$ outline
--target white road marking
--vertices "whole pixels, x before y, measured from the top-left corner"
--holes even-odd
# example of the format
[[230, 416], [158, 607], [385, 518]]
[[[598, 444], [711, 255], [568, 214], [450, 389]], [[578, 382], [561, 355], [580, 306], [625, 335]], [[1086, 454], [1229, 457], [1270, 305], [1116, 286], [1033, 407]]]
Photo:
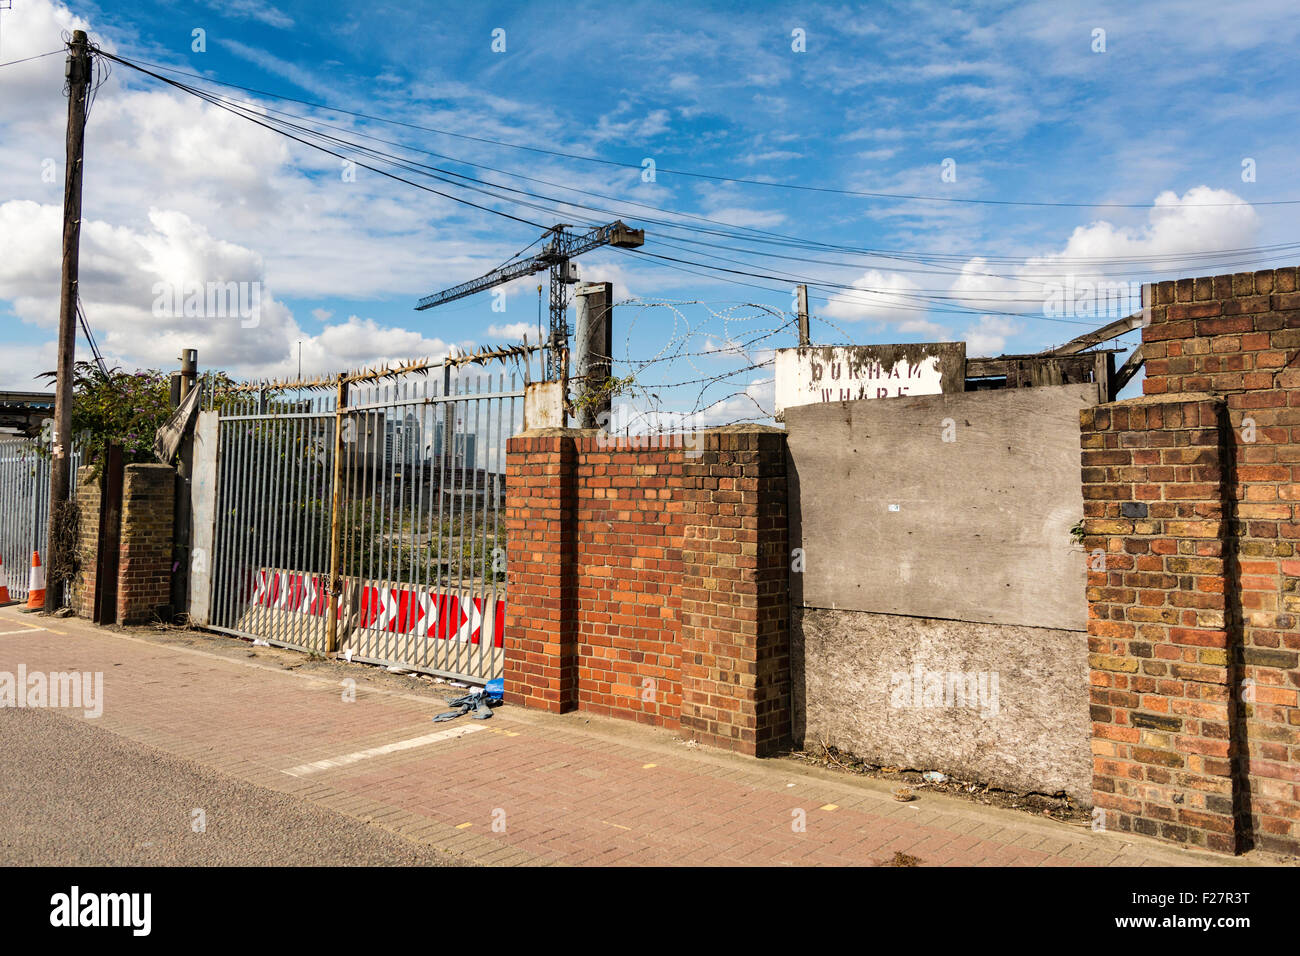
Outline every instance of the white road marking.
[[342, 767], [366, 759], [424, 746], [484, 730], [483, 725], [471, 724], [463, 727], [445, 730], [332, 758], [311, 762], [281, 772], [298, 777], [326, 770]]
[[0, 632], [0, 636], [4, 636], [18, 634], [34, 633], [35, 632], [45, 631], [48, 629], [41, 627], [25, 627], [24, 629], [11, 631], [4, 631]]

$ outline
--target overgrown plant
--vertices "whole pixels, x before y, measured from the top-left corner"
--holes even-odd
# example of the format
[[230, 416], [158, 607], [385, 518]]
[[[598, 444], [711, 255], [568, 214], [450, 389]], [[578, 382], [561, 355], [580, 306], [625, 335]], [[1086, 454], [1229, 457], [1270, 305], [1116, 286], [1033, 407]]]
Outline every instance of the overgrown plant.
[[[71, 431], [84, 443], [87, 463], [99, 464], [108, 445], [120, 445], [124, 463], [153, 461], [152, 451], [156, 433], [171, 414], [169, 375], [154, 369], [127, 372], [115, 367], [104, 372], [95, 362], [75, 363], [73, 377], [74, 395]], [[56, 373], [48, 372], [39, 377], [54, 380]], [[223, 373], [219, 373], [220, 380], [229, 381]]]
[[629, 375], [624, 377], [609, 376], [602, 380], [594, 382], [582, 389], [581, 393], [569, 403], [569, 412], [574, 418], [581, 419], [585, 411], [601, 408], [608, 404], [614, 398], [629, 392], [635, 383], [635, 375]]

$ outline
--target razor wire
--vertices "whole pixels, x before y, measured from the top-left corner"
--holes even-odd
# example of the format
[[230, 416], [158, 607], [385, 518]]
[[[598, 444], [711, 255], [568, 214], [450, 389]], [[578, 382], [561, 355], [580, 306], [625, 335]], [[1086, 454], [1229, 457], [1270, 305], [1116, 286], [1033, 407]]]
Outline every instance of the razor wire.
[[[620, 415], [610, 424], [610, 431], [631, 433], [752, 423], [772, 424], [774, 416], [774, 376], [754, 377], [756, 373], [773, 369], [776, 349], [798, 345], [798, 314], [755, 302], [711, 302], [696, 300], [630, 298], [614, 304], [620, 311], [620, 323], [626, 327], [621, 355], [608, 356], [621, 387]], [[654, 335], [664, 343], [653, 352], [638, 354], [632, 340], [645, 318], [653, 317]], [[840, 341], [853, 341], [842, 328], [830, 321], [810, 313], [808, 322], [826, 325], [842, 337]]]

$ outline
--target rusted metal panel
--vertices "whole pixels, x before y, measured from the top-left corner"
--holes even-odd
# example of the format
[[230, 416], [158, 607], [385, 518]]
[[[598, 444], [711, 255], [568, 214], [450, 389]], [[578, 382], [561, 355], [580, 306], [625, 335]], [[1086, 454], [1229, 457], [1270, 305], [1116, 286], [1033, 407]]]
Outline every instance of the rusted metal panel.
[[565, 421], [563, 388], [561, 382], [539, 382], [525, 385], [524, 412], [524, 428], [529, 429], [564, 427]]

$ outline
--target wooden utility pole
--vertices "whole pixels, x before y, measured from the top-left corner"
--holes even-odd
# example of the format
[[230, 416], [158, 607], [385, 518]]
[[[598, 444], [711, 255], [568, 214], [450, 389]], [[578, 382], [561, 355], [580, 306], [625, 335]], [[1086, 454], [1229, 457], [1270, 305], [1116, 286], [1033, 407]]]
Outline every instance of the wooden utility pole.
[[49, 518], [46, 564], [49, 570], [45, 608], [47, 614], [62, 608], [65, 581], [71, 576], [71, 542], [65, 535], [69, 507], [76, 321], [78, 300], [79, 243], [81, 220], [84, 140], [87, 100], [92, 70], [87, 33], [77, 29], [70, 42], [66, 70], [68, 97], [62, 267], [56, 383], [55, 426], [52, 442]]
[[800, 347], [806, 347], [810, 345], [810, 334], [807, 289], [806, 284], [798, 284], [797, 289], [797, 299], [798, 343]]
[[577, 426], [581, 428], [597, 428], [603, 422], [607, 428], [612, 405], [609, 381], [612, 371], [612, 282], [580, 284], [575, 291], [575, 369], [579, 382], [580, 401]]

